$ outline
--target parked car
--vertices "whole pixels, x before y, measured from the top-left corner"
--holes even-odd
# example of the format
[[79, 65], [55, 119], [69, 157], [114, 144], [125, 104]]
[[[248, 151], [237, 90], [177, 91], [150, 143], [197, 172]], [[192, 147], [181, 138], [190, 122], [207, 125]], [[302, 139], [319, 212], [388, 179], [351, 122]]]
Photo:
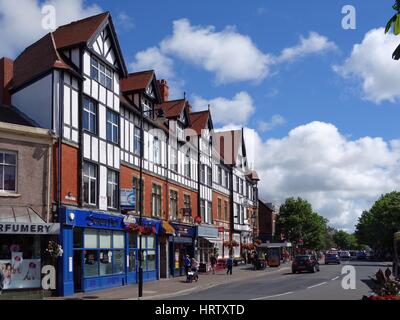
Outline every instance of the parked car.
[[320, 269], [320, 268], [318, 260], [315, 255], [298, 255], [300, 256], [296, 256], [292, 264], [292, 273], [294, 274], [298, 272], [306, 271], [314, 273], [318, 271], [319, 273]]
[[340, 254], [340, 259], [343, 261], [348, 260], [346, 261], [350, 260], [351, 256], [350, 252], [348, 251], [341, 251]]
[[356, 260], [357, 258], [357, 251], [351, 250], [350, 253], [350, 260]]
[[368, 256], [366, 252], [364, 251], [358, 251], [357, 254], [357, 260], [367, 260], [368, 258]]
[[340, 259], [339, 254], [335, 253], [327, 253], [325, 256], [325, 264], [327, 265], [331, 263], [337, 264], [341, 264], [341, 263]]

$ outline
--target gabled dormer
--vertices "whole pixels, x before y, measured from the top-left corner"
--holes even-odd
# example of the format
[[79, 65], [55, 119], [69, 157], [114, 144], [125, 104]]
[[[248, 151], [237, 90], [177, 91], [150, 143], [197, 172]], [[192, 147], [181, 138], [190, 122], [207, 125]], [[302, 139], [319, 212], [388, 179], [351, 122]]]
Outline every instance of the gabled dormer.
[[155, 118], [155, 114], [156, 106], [162, 103], [162, 99], [160, 91], [157, 82], [156, 76], [153, 70], [140, 72], [128, 74], [125, 78], [121, 79], [121, 91], [124, 96], [124, 98], [138, 110], [140, 111], [143, 105], [144, 116], [147, 117]]

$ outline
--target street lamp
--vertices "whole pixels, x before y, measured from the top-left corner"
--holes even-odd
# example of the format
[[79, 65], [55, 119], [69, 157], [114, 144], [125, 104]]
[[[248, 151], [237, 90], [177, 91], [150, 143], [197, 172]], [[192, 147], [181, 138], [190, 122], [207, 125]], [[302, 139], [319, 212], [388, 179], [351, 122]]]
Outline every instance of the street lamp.
[[[140, 113], [140, 135], [141, 139], [140, 144], [140, 156], [139, 167], [140, 165], [139, 200], [140, 213], [139, 220], [139, 253], [138, 252], [139, 258], [139, 277], [138, 296], [139, 298], [143, 297], [143, 253], [142, 240], [143, 218], [143, 173], [144, 151], [144, 114], [153, 112], [153, 108], [145, 111], [143, 108], [143, 102], [140, 103], [141, 108]], [[162, 118], [164, 117], [164, 112], [161, 108], [157, 110], [157, 117]]]

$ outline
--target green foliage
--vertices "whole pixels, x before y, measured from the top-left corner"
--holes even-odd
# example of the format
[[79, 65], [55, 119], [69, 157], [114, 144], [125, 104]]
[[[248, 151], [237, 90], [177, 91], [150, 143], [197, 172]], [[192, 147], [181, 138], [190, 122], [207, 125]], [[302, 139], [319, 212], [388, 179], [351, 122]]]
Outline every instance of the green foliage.
[[295, 243], [299, 243], [300, 239], [304, 241], [304, 248], [323, 249], [330, 241], [328, 234], [327, 220], [314, 212], [310, 203], [300, 198], [295, 199], [290, 197], [280, 208], [280, 213], [277, 220], [277, 234], [283, 234], [286, 239]]
[[389, 32], [389, 31], [394, 25], [393, 31], [395, 35], [396, 35], [400, 34], [400, 1], [398, 0], [396, 0], [396, 4], [391, 7], [396, 11], [396, 13], [388, 22], [385, 29], [385, 33]]
[[356, 237], [354, 234], [350, 234], [345, 231], [341, 230], [342, 231], [337, 231], [333, 236], [333, 240], [336, 245], [337, 248], [347, 250], [354, 250], [359, 249], [359, 245], [358, 245]]
[[379, 254], [383, 254], [387, 252], [393, 253], [393, 237], [395, 232], [400, 231], [400, 192], [392, 192], [382, 196], [378, 201], [377, 200], [369, 211], [365, 211], [359, 219], [356, 229], [356, 236], [359, 243], [368, 245], [372, 248]]

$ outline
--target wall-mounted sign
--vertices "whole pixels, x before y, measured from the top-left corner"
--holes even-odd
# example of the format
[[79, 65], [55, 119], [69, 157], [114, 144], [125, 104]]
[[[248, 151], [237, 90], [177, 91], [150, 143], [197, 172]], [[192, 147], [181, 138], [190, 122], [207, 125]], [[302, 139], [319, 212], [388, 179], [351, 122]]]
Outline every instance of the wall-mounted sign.
[[122, 208], [127, 209], [135, 210], [136, 208], [136, 190], [128, 189], [121, 189], [120, 192], [120, 204]]
[[185, 208], [181, 209], [181, 210], [184, 217], [188, 217], [192, 216], [192, 208]]
[[218, 228], [214, 227], [206, 226], [198, 226], [198, 236], [200, 237], [215, 238], [219, 238], [219, 235]]
[[114, 218], [103, 215], [93, 214], [91, 214], [86, 217], [87, 226], [92, 227], [99, 227], [112, 228], [116, 228], [120, 226], [121, 221], [122, 220], [118, 218]]
[[56, 235], [60, 233], [60, 224], [38, 224], [18, 223], [0, 223], [0, 234], [19, 234], [42, 235]]

